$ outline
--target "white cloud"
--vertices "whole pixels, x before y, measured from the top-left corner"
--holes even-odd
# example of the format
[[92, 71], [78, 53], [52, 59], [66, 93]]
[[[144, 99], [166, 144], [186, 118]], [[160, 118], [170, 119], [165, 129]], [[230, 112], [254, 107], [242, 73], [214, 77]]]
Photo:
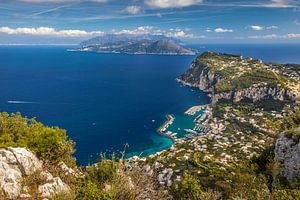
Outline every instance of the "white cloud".
[[287, 39], [300, 38], [300, 34], [291, 33], [286, 35], [283, 37]]
[[185, 29], [183, 30], [179, 28], [172, 29], [172, 28], [166, 31], [166, 30], [157, 29], [157, 28], [150, 26], [141, 26], [131, 30], [130, 29], [116, 30], [112, 30], [113, 34], [120, 34], [139, 35], [147, 34], [158, 35], [164, 35], [168, 37], [178, 38], [183, 39], [197, 39], [206, 38], [206, 36], [197, 36], [191, 33], [189, 33], [190, 29]]
[[266, 5], [266, 7], [275, 8], [284, 8], [295, 7], [292, 5], [293, 1], [291, 0], [271, 0], [271, 3]]
[[274, 29], [278, 29], [278, 26], [267, 26], [266, 28], [267, 30]]
[[135, 35], [150, 34], [154, 34], [156, 32], [162, 32], [158, 29], [154, 29], [154, 27], [150, 26], [140, 26], [135, 29], [129, 30], [130, 29], [117, 30], [113, 30], [111, 31], [115, 34], [126, 34]]
[[109, 0], [18, 0], [18, 1], [30, 3], [65, 3], [76, 2], [91, 1], [89, 2], [104, 3], [108, 1]]
[[249, 25], [248, 27], [253, 30], [256, 31], [269, 30], [273, 29], [277, 29], [279, 27], [277, 26], [273, 26], [275, 25], [271, 26], [267, 26], [267, 27], [256, 25]]
[[45, 36], [67, 37], [86, 37], [102, 35], [104, 34], [104, 32], [98, 31], [93, 31], [89, 32], [84, 30], [55, 30], [54, 28], [48, 27], [28, 28], [24, 27], [20, 28], [15, 28], [4, 27], [0, 27], [0, 33], [4, 34], [17, 35], [22, 35], [20, 34], [26, 35]]
[[264, 27], [256, 25], [251, 25], [249, 26], [252, 30], [259, 31], [264, 30]]
[[191, 33], [186, 33], [186, 32], [182, 30], [178, 30], [174, 32], [170, 32], [166, 33], [166, 36], [169, 37], [177, 38], [186, 39], [202, 39], [207, 37], [205, 36], [197, 36]]
[[279, 37], [275, 34], [269, 34], [271, 35], [266, 35], [252, 36], [248, 36], [249, 39], [276, 39]]
[[235, 32], [231, 29], [221, 28], [216, 28], [214, 31], [214, 32], [219, 33], [233, 32]]
[[203, 2], [203, 0], [145, 0], [145, 4], [151, 7], [156, 8], [172, 8], [181, 7], [185, 7], [197, 4]]
[[266, 35], [250, 36], [247, 37], [250, 39], [270, 39], [268, 40], [277, 39], [300, 39], [300, 33], [288, 33], [290, 34], [282, 35], [278, 35], [274, 34]]
[[125, 11], [131, 14], [139, 14], [141, 11], [141, 7], [139, 6], [127, 6], [125, 10], [127, 10]]

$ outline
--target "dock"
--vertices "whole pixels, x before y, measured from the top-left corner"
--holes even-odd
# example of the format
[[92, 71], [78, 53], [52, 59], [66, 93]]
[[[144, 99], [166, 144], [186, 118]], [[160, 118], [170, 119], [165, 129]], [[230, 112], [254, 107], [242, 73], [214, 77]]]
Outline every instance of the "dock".
[[158, 132], [161, 133], [165, 132], [170, 125], [174, 122], [175, 118], [173, 115], [167, 114], [169, 115], [166, 115], [167, 120], [160, 128], [159, 126]]
[[189, 115], [195, 115], [195, 114], [203, 109], [204, 109], [209, 105], [201, 105], [197, 106], [194, 106], [190, 108], [186, 111], [185, 112], [184, 114]]

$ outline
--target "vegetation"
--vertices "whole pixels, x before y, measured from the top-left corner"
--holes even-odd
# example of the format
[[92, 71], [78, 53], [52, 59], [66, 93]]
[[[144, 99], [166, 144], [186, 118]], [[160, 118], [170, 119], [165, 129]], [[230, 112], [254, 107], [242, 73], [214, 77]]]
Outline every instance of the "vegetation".
[[67, 137], [66, 131], [57, 127], [48, 127], [39, 122], [34, 119], [30, 119], [22, 117], [20, 113], [12, 114], [4, 113], [0, 113], [0, 147], [25, 147], [35, 152], [38, 157], [46, 161], [51, 165], [55, 165], [62, 161], [71, 167], [75, 165], [75, 158], [71, 156], [75, 152], [74, 146], [75, 146], [74, 142]]
[[292, 138], [297, 144], [300, 140], [300, 108], [294, 112], [290, 113], [290, 115], [286, 117], [286, 123], [288, 127], [288, 130], [285, 131], [285, 135], [290, 138]]

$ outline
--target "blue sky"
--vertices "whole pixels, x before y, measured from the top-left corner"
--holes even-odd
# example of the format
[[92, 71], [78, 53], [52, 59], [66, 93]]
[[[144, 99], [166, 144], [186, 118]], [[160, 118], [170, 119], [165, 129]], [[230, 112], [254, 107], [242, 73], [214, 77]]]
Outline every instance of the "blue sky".
[[0, 44], [75, 44], [85, 39], [107, 33], [150, 34], [164, 34], [168, 36], [178, 38], [188, 43], [300, 43], [300, 0], [184, 0], [62, 0], [0, 0]]

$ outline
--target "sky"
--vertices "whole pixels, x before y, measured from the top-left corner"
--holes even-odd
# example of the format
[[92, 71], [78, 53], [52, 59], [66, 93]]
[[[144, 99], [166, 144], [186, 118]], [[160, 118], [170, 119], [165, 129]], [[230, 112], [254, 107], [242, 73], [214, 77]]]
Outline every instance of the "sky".
[[125, 33], [130, 34], [162, 34], [180, 39], [187, 43], [201, 44], [214, 43], [300, 43], [300, 0], [0, 0], [0, 44], [77, 44], [86, 39], [110, 33], [119, 34]]

